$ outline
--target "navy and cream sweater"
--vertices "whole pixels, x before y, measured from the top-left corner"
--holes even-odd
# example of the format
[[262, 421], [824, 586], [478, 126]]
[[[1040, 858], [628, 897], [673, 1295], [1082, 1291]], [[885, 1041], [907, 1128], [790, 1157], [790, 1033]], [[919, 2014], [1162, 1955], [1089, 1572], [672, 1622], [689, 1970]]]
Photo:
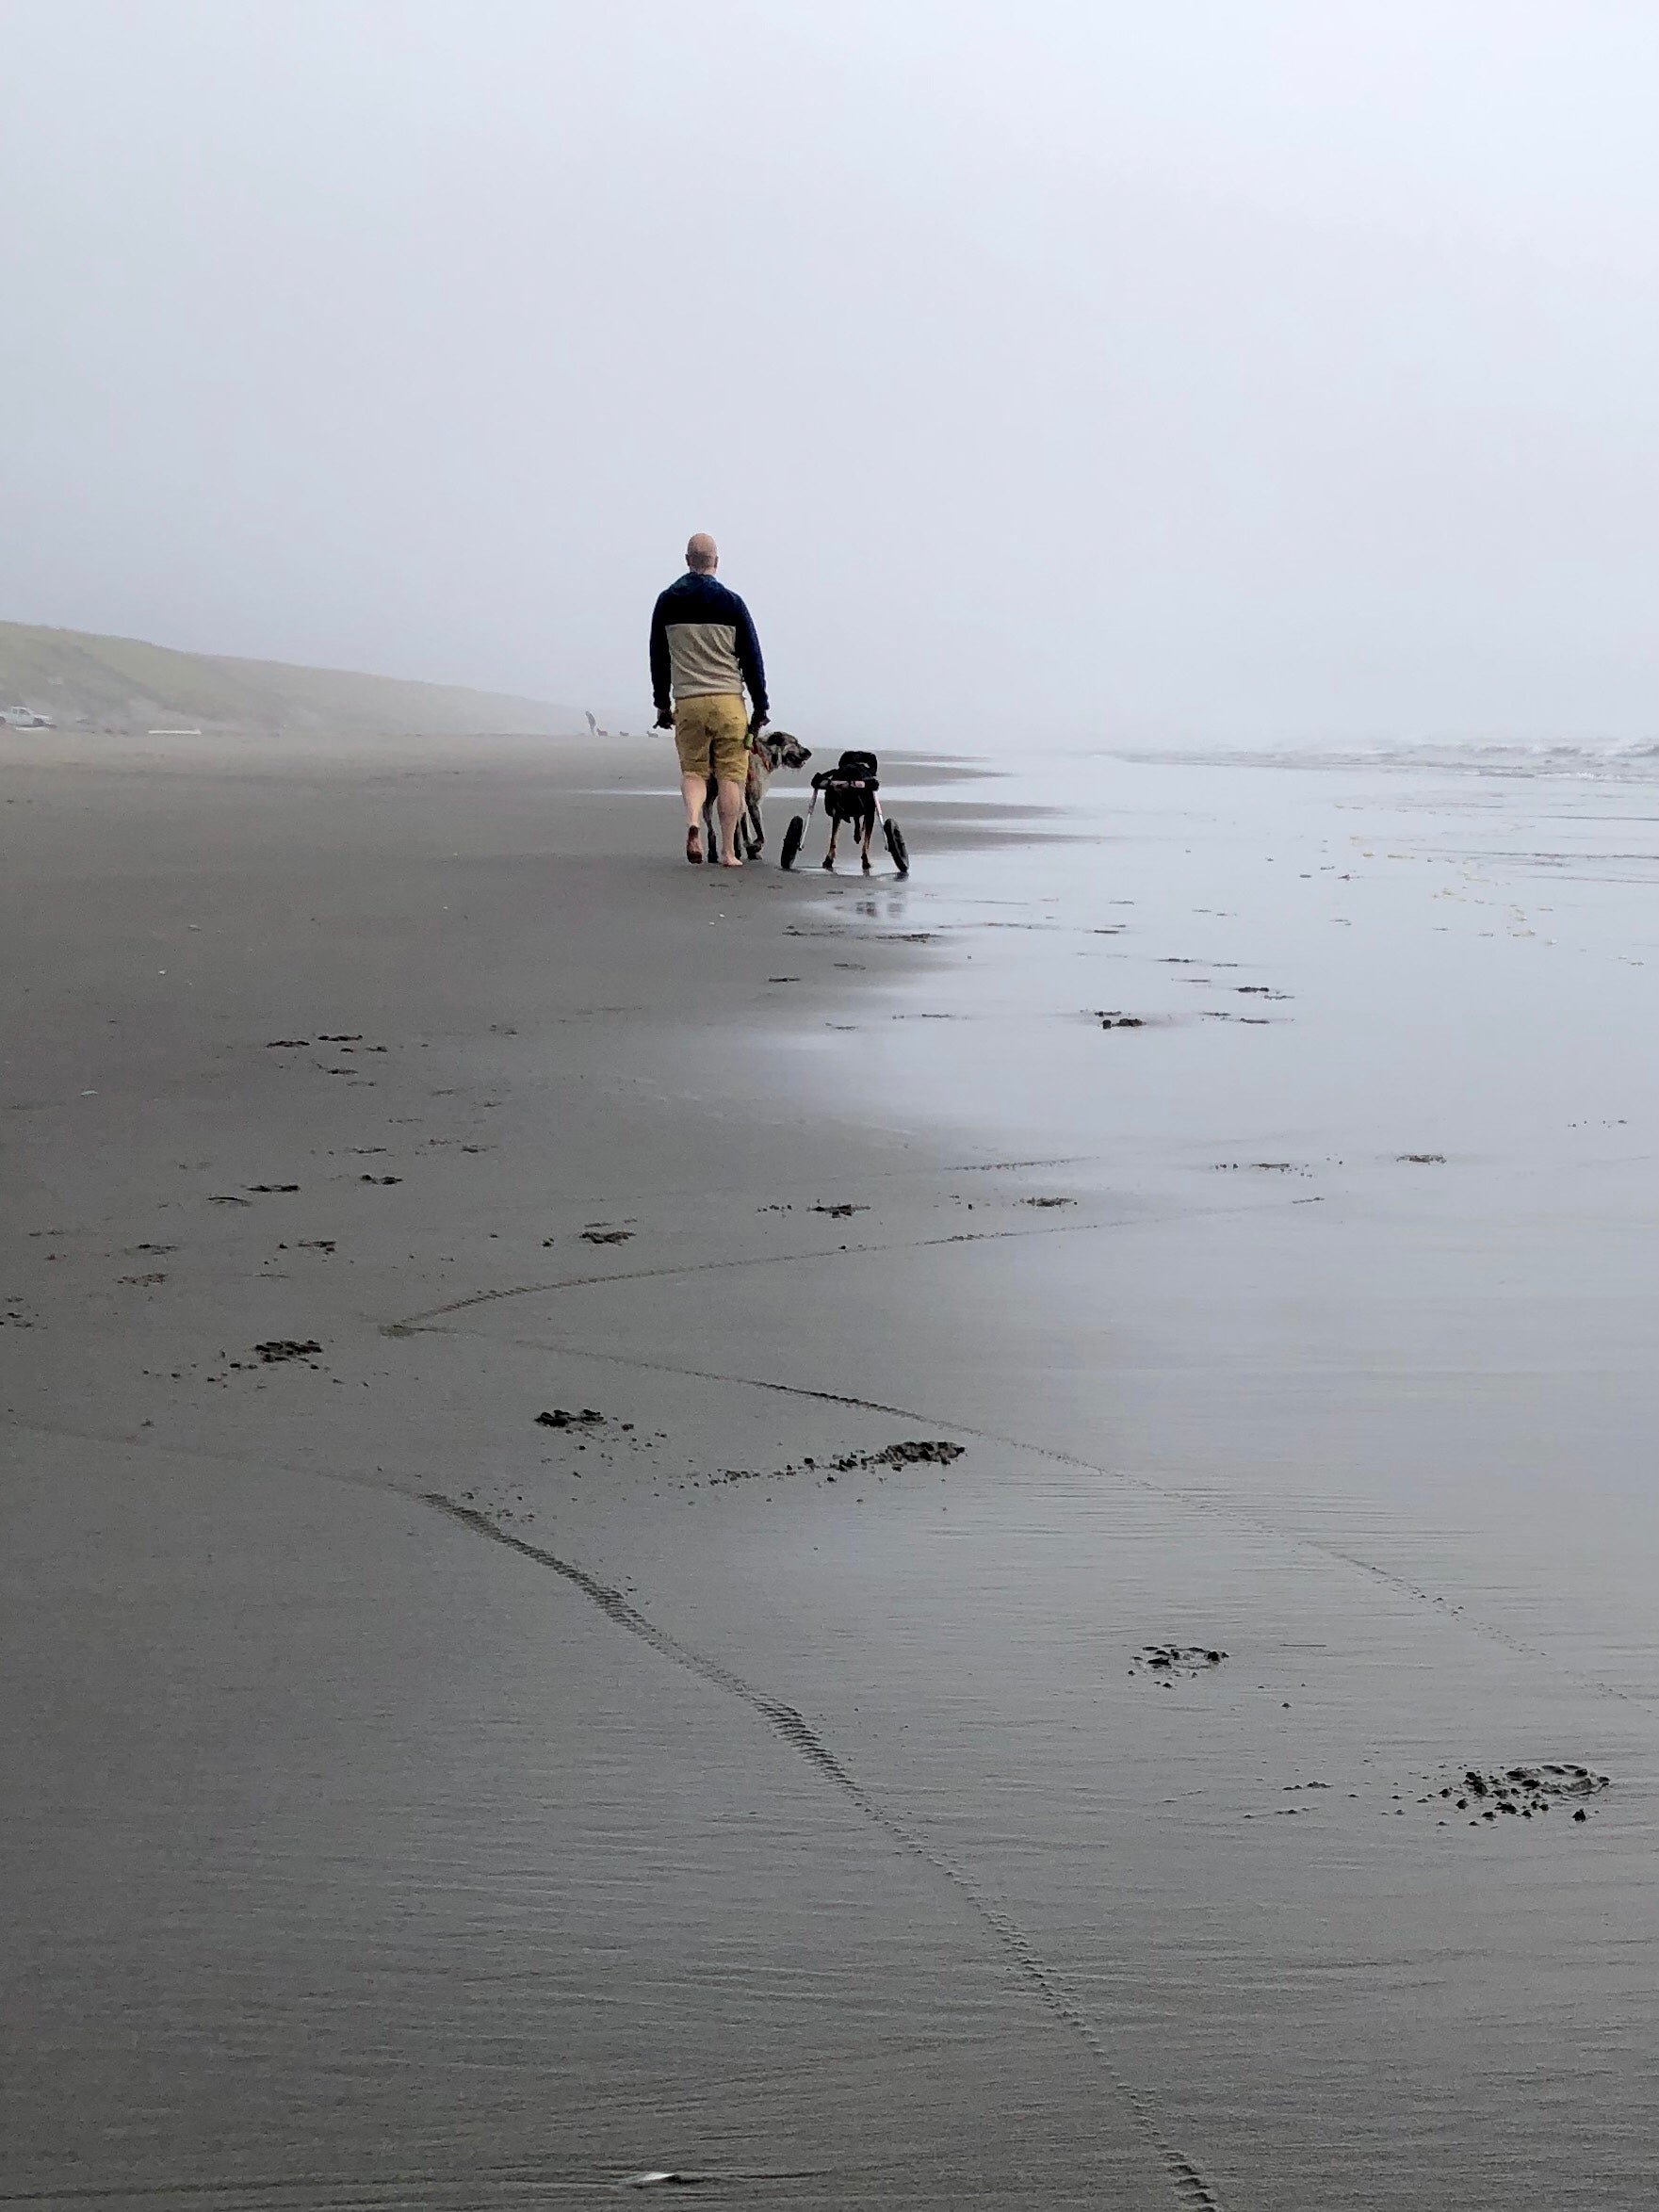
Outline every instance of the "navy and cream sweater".
[[688, 572], [660, 594], [656, 603], [650, 631], [650, 668], [656, 707], [660, 711], [669, 708], [671, 691], [675, 699], [713, 694], [740, 694], [746, 685], [754, 708], [764, 711], [768, 706], [763, 661], [755, 627], [743, 600], [709, 575]]

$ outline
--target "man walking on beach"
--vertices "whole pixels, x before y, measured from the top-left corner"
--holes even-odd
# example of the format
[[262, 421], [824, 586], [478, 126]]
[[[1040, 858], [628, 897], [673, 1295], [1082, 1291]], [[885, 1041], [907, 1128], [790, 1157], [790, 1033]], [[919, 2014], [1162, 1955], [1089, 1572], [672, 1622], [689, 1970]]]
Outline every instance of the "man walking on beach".
[[[716, 778], [722, 854], [707, 856], [731, 869], [742, 866], [736, 850], [736, 828], [746, 792], [749, 743], [770, 719], [762, 658], [755, 627], [743, 600], [715, 579], [719, 553], [712, 537], [699, 531], [687, 545], [687, 573], [662, 593], [656, 602], [650, 632], [650, 662], [658, 727], [675, 730], [687, 818], [686, 858], [694, 865], [702, 861], [700, 824], [709, 774]], [[746, 685], [754, 712], [746, 713], [742, 693]]]

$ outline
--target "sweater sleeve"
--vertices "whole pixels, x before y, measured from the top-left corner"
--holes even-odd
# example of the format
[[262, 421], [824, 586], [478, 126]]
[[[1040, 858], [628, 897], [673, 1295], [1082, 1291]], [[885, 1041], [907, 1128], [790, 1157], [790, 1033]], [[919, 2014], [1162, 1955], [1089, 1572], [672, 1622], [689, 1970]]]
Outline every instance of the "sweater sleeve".
[[671, 663], [663, 600], [659, 594], [654, 609], [650, 630], [649, 659], [654, 702], [659, 713], [668, 710], [671, 703]]
[[755, 708], [763, 712], [769, 708], [764, 665], [757, 635], [745, 603], [739, 597], [737, 601], [736, 651], [740, 672]]

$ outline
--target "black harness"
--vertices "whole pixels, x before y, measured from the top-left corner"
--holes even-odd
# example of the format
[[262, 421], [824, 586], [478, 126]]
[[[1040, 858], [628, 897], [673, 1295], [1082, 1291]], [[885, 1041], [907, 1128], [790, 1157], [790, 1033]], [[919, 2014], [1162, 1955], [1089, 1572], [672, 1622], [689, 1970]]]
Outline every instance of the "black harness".
[[874, 818], [875, 794], [880, 788], [876, 755], [859, 750], [843, 753], [835, 768], [821, 772], [811, 778], [812, 789], [821, 795], [827, 815], [832, 822], [861, 822]]

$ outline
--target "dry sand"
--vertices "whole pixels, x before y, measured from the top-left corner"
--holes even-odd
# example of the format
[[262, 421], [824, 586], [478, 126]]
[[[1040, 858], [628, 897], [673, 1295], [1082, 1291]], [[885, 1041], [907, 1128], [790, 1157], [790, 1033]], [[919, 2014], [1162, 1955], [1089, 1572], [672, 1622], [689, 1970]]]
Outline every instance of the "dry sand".
[[467, 756], [47, 758], [6, 739], [7, 1114], [15, 1183], [6, 1262], [5, 1879], [10, 1942], [0, 2201], [155, 2206], [509, 2206], [608, 2201], [633, 2177], [677, 2173], [724, 2203], [1287, 2207], [1640, 2204], [1652, 2197], [1659, 1951], [1651, 1891], [1659, 1706], [1652, 1387], [1651, 790], [1603, 779], [1058, 763], [1018, 784], [894, 768], [918, 871], [910, 883], [686, 870], [659, 751], [501, 744]]

